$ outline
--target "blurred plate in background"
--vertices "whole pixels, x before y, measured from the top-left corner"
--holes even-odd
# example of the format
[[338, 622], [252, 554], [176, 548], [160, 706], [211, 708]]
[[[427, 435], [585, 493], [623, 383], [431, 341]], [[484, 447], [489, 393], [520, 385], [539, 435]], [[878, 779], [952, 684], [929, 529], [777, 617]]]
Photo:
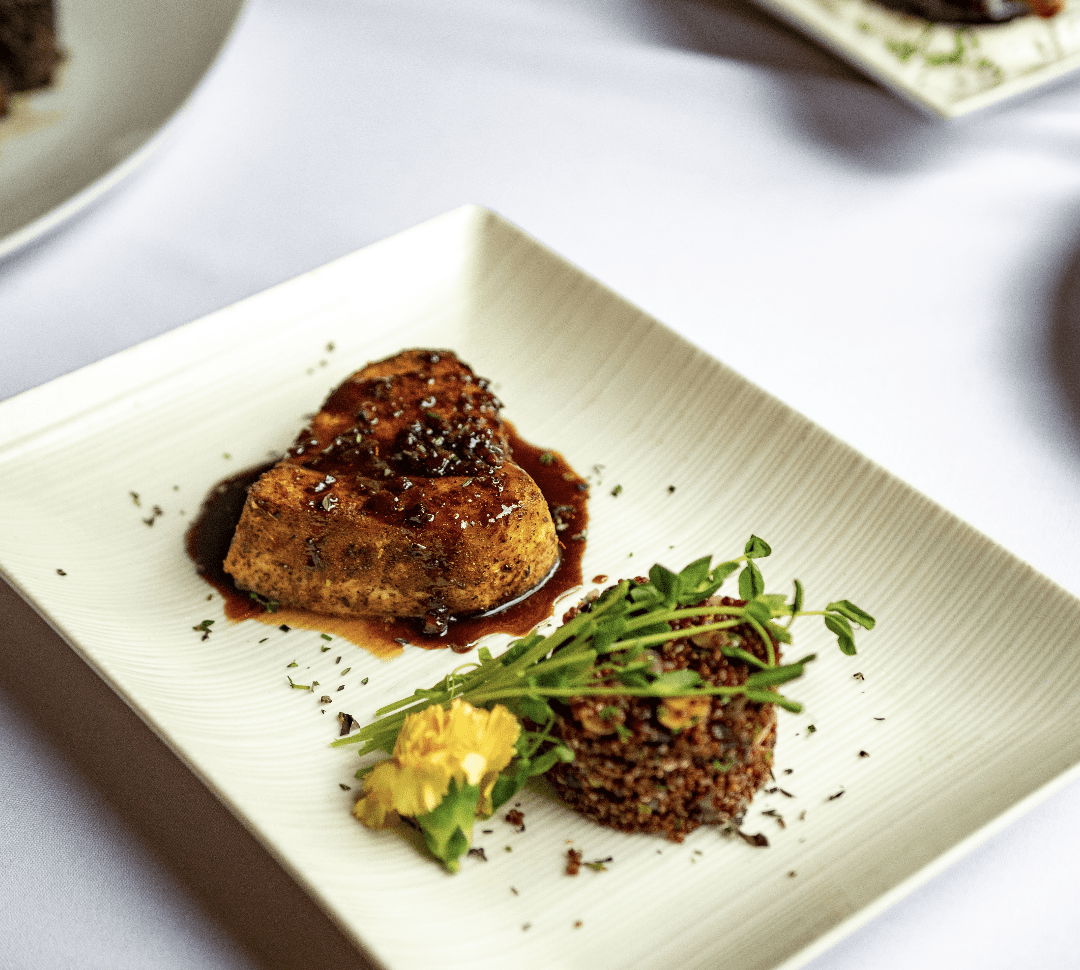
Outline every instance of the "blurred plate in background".
[[217, 57], [243, 6], [242, 0], [187, 0], [183, 3], [147, 0], [134, 4], [120, 0], [60, 0], [57, 11], [59, 40], [67, 55], [51, 88], [14, 97], [11, 113], [0, 121], [0, 259], [63, 222], [114, 185], [149, 153], [166, 122], [180, 109]]

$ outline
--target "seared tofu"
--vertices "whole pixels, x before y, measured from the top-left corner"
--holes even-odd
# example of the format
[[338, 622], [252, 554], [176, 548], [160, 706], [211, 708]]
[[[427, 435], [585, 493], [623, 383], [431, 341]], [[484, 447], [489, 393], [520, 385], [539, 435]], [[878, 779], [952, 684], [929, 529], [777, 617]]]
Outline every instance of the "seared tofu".
[[284, 457], [252, 486], [224, 566], [239, 586], [269, 600], [326, 614], [424, 618], [428, 633], [439, 633], [450, 617], [485, 613], [526, 594], [551, 574], [559, 559], [559, 546], [549, 507], [537, 484], [514, 462], [507, 432], [499, 416], [501, 405], [487, 383], [449, 351], [411, 350], [366, 366], [336, 388]]

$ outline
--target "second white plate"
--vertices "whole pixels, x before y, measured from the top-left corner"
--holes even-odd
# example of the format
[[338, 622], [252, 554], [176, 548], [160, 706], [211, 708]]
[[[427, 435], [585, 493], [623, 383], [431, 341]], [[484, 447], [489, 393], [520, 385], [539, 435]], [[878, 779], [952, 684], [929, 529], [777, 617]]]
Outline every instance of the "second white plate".
[[218, 55], [242, 8], [243, 0], [187, 0], [183, 3], [153, 0], [131, 3], [123, 0], [57, 0], [59, 40], [67, 55], [51, 88], [15, 96], [11, 113], [0, 121], [0, 259], [57, 226], [103, 194], [141, 161], [168, 120], [180, 109]]
[[1003, 24], [967, 26], [931, 23], [920, 17], [900, 13], [873, 0], [755, 0], [760, 6], [806, 33], [844, 59], [922, 109], [946, 119], [976, 111], [1056, 81], [1080, 68], [1080, 9], [1074, 2], [1051, 20], [1028, 15]]

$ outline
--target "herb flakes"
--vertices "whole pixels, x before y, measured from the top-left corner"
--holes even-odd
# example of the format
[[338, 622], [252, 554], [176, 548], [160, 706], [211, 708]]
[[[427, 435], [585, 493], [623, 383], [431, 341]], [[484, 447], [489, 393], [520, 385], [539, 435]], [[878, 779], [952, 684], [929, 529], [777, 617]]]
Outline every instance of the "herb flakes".
[[344, 712], [338, 712], [337, 716], [340, 724], [340, 730], [339, 737], [347, 736], [355, 723], [353, 716]]

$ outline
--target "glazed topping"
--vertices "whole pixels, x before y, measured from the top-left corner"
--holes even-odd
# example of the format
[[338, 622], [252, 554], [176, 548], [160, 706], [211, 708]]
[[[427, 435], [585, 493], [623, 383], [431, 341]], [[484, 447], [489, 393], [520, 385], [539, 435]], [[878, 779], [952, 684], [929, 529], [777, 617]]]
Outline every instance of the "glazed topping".
[[392, 477], [472, 477], [492, 474], [508, 457], [508, 444], [498, 418], [502, 403], [488, 390], [488, 381], [475, 375], [451, 354], [428, 352], [413, 357], [413, 371], [346, 381], [330, 396], [310, 428], [303, 430], [287, 457], [307, 467], [335, 474], [348, 474], [376, 481]]

